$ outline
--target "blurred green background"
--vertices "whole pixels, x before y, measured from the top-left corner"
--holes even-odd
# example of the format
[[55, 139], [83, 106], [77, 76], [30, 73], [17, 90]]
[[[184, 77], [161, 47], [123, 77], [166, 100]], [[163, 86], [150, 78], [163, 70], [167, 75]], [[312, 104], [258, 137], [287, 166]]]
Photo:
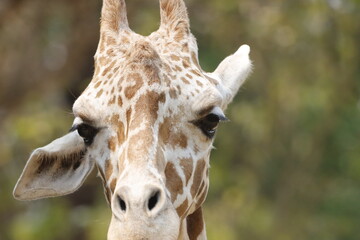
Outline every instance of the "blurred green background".
[[[237, 240], [360, 240], [360, 0], [304, 0], [300, 1], [272, 0], [186, 0], [192, 24], [192, 31], [198, 40], [200, 61], [205, 70], [212, 71], [224, 57], [236, 51], [241, 44], [246, 43], [252, 47], [251, 57], [254, 62], [254, 72], [226, 112], [231, 122], [221, 126], [211, 158], [211, 185], [205, 208], [208, 238], [212, 240]], [[97, 46], [101, 0], [0, 0], [0, 240], [92, 240], [105, 239], [111, 213], [106, 204], [100, 180], [93, 173], [78, 192], [64, 197], [30, 202], [20, 202], [13, 199], [12, 190], [32, 150], [46, 144], [67, 132], [72, 122], [71, 105], [90, 81], [93, 71], [93, 56]], [[157, 29], [159, 18], [158, 2], [154, 0], [127, 0], [130, 27], [139, 33], [146, 35]]]

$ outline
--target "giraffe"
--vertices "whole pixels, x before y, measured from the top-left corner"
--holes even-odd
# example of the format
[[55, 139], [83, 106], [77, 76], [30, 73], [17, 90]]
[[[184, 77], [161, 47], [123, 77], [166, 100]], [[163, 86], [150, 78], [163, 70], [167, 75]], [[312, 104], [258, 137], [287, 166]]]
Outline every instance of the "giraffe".
[[120, 239], [163, 239], [167, 240], [184, 239], [206, 239], [206, 233], [202, 210], [202, 205], [206, 198], [209, 186], [209, 158], [216, 130], [220, 122], [227, 120], [224, 111], [235, 95], [251, 71], [250, 50], [249, 46], [243, 45], [233, 54], [223, 60], [213, 73], [204, 72], [199, 65], [197, 43], [190, 31], [187, 9], [183, 0], [160, 0], [160, 11], [161, 19], [159, 29], [148, 36], [138, 35], [129, 28], [124, 0], [104, 0], [101, 12], [100, 37], [99, 43], [95, 56], [95, 70], [92, 81], [73, 105], [74, 121], [69, 133], [34, 151], [28, 160], [14, 190], [14, 198], [21, 200], [32, 200], [69, 194], [77, 190], [92, 170], [96, 168], [104, 186], [105, 197], [112, 212], [107, 238], [111, 240]]

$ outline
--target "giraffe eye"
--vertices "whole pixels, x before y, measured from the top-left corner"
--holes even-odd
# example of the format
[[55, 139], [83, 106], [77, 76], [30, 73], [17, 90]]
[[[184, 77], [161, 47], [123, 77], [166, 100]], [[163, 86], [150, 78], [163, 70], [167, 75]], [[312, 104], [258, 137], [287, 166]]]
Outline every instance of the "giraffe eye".
[[89, 146], [90, 145], [91, 145], [94, 139], [94, 138], [98, 131], [99, 130], [87, 124], [83, 124], [85, 123], [78, 125], [77, 128], [78, 134], [83, 138], [85, 145]]
[[[216, 130], [219, 124], [219, 122], [228, 120], [220, 107], [217, 106], [212, 108], [212, 109], [206, 116], [194, 121], [191, 122], [200, 129], [203, 133], [205, 135], [211, 140], [214, 136], [216, 132]], [[207, 109], [209, 108], [204, 108]]]
[[202, 130], [201, 131], [210, 139], [214, 137], [215, 133], [220, 121], [228, 120], [227, 119], [225, 116], [216, 114], [215, 113], [211, 113], [193, 123]]
[[220, 119], [218, 115], [212, 113], [200, 120], [200, 127], [204, 134], [210, 138], [212, 138], [214, 135], [218, 126]]

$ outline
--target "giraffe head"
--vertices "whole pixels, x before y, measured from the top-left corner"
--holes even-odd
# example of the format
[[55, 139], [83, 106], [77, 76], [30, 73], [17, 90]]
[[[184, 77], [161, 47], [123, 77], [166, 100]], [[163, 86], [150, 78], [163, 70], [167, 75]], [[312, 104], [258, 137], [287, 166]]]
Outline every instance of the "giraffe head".
[[215, 132], [218, 124], [226, 119], [223, 112], [234, 96], [250, 72], [249, 47], [243, 44], [235, 54], [226, 58], [213, 73], [205, 73], [198, 64], [196, 40], [190, 32], [187, 12], [183, 0], [160, 0], [161, 24], [157, 31], [146, 37], [134, 33], [128, 26], [124, 0], [104, 0], [102, 12], [99, 46], [95, 55], [95, 72], [92, 81], [73, 106], [74, 120], [73, 125], [69, 133], [32, 153], [14, 190], [14, 196], [22, 201], [64, 195], [75, 191], [80, 187], [92, 169], [96, 167], [103, 182], [106, 198], [111, 208], [112, 216], [107, 239], [195, 239], [200, 236], [205, 236], [204, 225], [202, 221], [201, 206], [206, 197], [209, 183], [208, 179], [209, 157]]

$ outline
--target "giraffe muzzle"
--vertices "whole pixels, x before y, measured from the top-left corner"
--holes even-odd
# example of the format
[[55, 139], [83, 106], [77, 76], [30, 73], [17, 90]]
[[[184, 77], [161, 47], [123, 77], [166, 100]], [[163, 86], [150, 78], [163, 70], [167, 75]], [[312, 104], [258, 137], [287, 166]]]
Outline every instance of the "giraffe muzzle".
[[150, 183], [143, 183], [139, 180], [137, 183], [129, 185], [127, 184], [122, 184], [116, 188], [115, 193], [112, 198], [111, 204], [113, 216], [110, 225], [108, 235], [108, 240], [115, 240], [119, 239], [124, 240], [128, 239], [135, 240], [145, 239], [150, 240], [168, 240], [177, 239], [179, 228], [180, 220], [170, 200], [166, 195], [166, 191], [160, 184]]
[[122, 185], [117, 188], [116, 192], [113, 197], [112, 202], [112, 209], [115, 216], [121, 220], [125, 220], [134, 216], [144, 218], [152, 218], [161, 213], [166, 204], [166, 198], [164, 189], [160, 186], [153, 184], [137, 184], [133, 186], [127, 185]]

